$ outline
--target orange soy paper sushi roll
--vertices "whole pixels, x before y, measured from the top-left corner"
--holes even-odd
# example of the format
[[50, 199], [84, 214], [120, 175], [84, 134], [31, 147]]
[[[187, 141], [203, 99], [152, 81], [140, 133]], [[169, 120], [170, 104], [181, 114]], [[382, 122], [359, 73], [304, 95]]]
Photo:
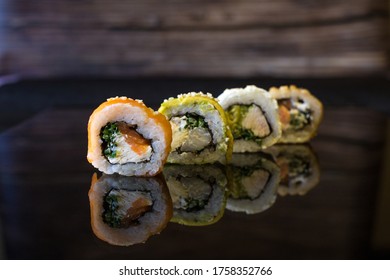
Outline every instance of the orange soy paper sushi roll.
[[90, 163], [102, 172], [109, 174], [117, 173], [121, 175], [130, 176], [153, 176], [160, 173], [169, 153], [172, 139], [172, 133], [170, 124], [165, 116], [145, 106], [142, 101], [124, 97], [116, 97], [109, 99], [103, 103], [94, 111], [90, 117], [88, 125], [88, 151], [87, 158]]

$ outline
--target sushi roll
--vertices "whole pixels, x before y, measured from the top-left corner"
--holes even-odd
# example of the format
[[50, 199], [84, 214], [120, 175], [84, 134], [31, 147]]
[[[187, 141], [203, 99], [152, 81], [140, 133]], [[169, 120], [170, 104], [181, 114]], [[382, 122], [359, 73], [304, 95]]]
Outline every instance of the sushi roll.
[[164, 115], [154, 111], [146, 106], [142, 101], [123, 97], [109, 98], [94, 111], [90, 117], [88, 125], [88, 153], [87, 158], [90, 163], [101, 171], [107, 174], [117, 173], [121, 175], [132, 176], [153, 176], [161, 171], [169, 153], [172, 139], [172, 133], [170, 124]]
[[281, 135], [281, 127], [279, 122], [279, 118], [276, 101], [272, 98], [268, 92], [253, 85], [241, 88], [226, 89], [217, 99], [225, 111], [228, 119], [229, 125], [233, 134], [234, 142], [233, 152], [258, 152], [272, 145], [278, 141]]
[[320, 175], [320, 169], [317, 158], [310, 145], [300, 144], [293, 145], [275, 145], [264, 152], [271, 154], [279, 167], [281, 172], [280, 177], [281, 177], [278, 190], [278, 194], [282, 196], [291, 195], [304, 195], [312, 189], [319, 183]]
[[275, 202], [277, 195], [277, 191], [280, 178], [280, 171], [276, 164], [266, 155], [259, 153], [243, 154], [242, 152], [233, 154], [232, 162], [228, 169], [229, 189], [226, 208], [231, 211], [238, 212], [244, 212], [247, 214], [254, 214], [262, 212], [271, 207]]
[[214, 165], [185, 165], [167, 164], [164, 168], [163, 173], [166, 180], [173, 203], [173, 216], [171, 221], [177, 223], [190, 226], [204, 226], [216, 223], [223, 215], [226, 202], [226, 194], [225, 190], [227, 183], [227, 178], [220, 166]]
[[171, 146], [171, 151], [168, 158], [168, 163], [187, 164], [202, 164], [219, 162], [223, 164], [230, 160], [232, 151], [233, 139], [227, 123], [226, 117], [223, 110], [216, 100], [210, 94], [196, 93], [179, 94], [177, 98], [170, 98], [162, 103], [159, 112], [165, 115], [169, 120], [172, 128], [173, 138]]
[[164, 180], [162, 176], [148, 177], [134, 177], [122, 176], [117, 174], [111, 175], [104, 174], [98, 180], [95, 172], [92, 179], [91, 187], [88, 194], [89, 196], [91, 216], [91, 224], [94, 234], [100, 239], [113, 245], [122, 246], [128, 246], [144, 242], [150, 237], [161, 232], [166, 226], [172, 216], [172, 202]]
[[318, 127], [322, 119], [323, 113], [323, 108], [322, 103], [307, 90], [291, 85], [292, 86], [273, 87], [269, 90], [272, 96], [277, 100], [280, 119], [282, 127], [282, 136], [278, 142], [281, 143], [303, 143], [307, 142], [316, 135]]

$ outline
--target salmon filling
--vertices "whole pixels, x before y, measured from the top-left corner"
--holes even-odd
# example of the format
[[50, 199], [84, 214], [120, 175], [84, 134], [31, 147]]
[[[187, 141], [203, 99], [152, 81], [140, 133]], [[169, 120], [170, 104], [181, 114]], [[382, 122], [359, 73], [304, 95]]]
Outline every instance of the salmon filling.
[[115, 122], [113, 123], [109, 123], [102, 128], [100, 135], [102, 142], [102, 148], [103, 154], [111, 164], [124, 164], [132, 162], [136, 163], [150, 160], [152, 149], [150, 140], [146, 139], [136, 131], [135, 127], [130, 126], [124, 122]]
[[279, 114], [280, 119], [282, 126], [283, 131], [293, 130], [295, 131], [299, 130], [303, 130], [306, 126], [310, 124], [312, 120], [312, 116], [311, 111], [307, 103], [306, 103], [300, 98], [295, 99], [291, 98], [292, 99], [282, 99], [278, 100]]

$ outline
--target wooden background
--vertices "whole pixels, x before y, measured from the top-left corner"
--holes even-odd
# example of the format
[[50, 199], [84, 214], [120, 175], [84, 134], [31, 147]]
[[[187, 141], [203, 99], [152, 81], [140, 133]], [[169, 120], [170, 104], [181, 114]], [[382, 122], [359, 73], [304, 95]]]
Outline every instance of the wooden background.
[[388, 68], [388, 0], [382, 0], [231, 0], [181, 0], [145, 0], [141, 1], [105, 0], [0, 0], [0, 74], [18, 74], [29, 77], [100, 76], [120, 76], [124, 77], [155, 76], [253, 77], [260, 76], [301, 77], [319, 77], [384, 75]]

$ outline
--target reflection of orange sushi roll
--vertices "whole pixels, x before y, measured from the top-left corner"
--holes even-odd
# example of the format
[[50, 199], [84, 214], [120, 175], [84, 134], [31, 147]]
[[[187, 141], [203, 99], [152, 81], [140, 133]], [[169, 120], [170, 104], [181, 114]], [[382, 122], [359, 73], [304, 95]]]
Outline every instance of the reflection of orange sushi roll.
[[152, 176], [160, 172], [168, 156], [172, 139], [172, 133], [170, 124], [164, 115], [154, 111], [150, 108], [146, 107], [142, 101], [123, 97], [109, 98], [94, 111], [90, 117], [88, 125], [88, 153], [87, 158], [90, 163], [101, 171], [108, 174], [116, 173], [128, 176]]
[[116, 175], [104, 175], [98, 179], [95, 173], [92, 178], [91, 187], [88, 194], [89, 195], [91, 215], [91, 224], [94, 234], [100, 239], [113, 245], [122, 246], [128, 246], [144, 242], [151, 236], [159, 233], [165, 228], [172, 216], [172, 202], [165, 181], [162, 176], [148, 177], [131, 177]]

